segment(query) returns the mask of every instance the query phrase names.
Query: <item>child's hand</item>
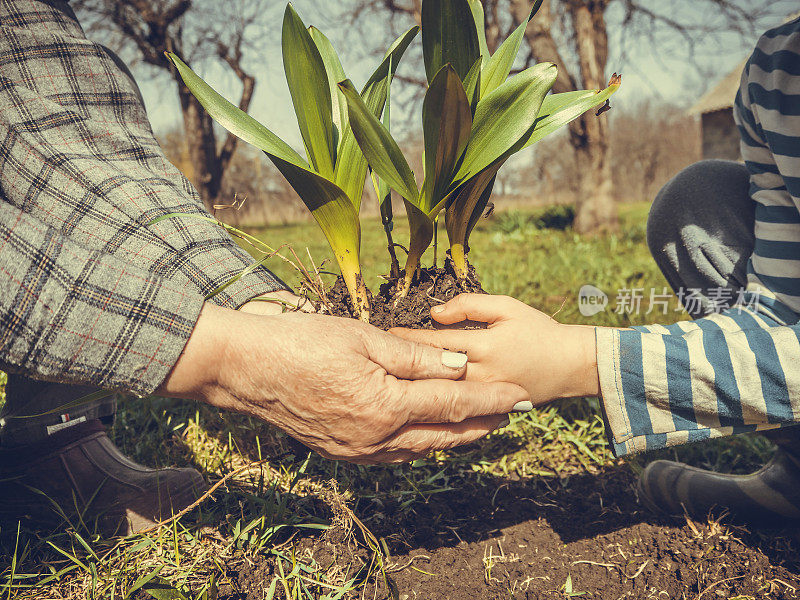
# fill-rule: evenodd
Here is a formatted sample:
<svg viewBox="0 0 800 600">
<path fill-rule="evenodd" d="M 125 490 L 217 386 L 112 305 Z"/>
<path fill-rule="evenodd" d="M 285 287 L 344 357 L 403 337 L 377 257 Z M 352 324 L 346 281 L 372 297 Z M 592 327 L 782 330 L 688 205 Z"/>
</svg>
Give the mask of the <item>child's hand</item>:
<svg viewBox="0 0 800 600">
<path fill-rule="evenodd" d="M 545 314 L 510 297 L 475 294 L 463 294 L 447 303 L 432 309 L 432 317 L 441 324 L 452 325 L 468 321 L 487 323 L 486 329 L 472 330 L 458 329 L 428 330 L 392 329 L 392 333 L 408 340 L 420 342 L 454 351 L 467 353 L 469 360 L 466 376 L 467 380 L 494 382 L 500 381 L 514 383 L 523 387 L 530 393 L 534 405 L 541 405 L 559 398 L 599 395 L 599 384 L 597 370 L 595 332 L 593 327 L 560 324 Z"/>
</svg>

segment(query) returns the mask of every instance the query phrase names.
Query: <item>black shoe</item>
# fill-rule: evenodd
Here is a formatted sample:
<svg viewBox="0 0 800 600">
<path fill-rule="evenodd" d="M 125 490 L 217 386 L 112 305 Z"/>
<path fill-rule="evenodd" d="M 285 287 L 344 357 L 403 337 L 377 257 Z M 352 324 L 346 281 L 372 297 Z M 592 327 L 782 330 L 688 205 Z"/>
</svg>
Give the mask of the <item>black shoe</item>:
<svg viewBox="0 0 800 600">
<path fill-rule="evenodd" d="M 25 447 L 6 448 L 0 451 L 0 516 L 4 521 L 30 519 L 36 524 L 45 523 L 54 526 L 67 522 L 76 527 L 82 526 L 107 536 L 137 533 L 169 517 L 193 503 L 208 488 L 200 473 L 193 469 L 152 469 L 134 463 L 121 454 L 108 437 L 102 424 L 97 419 L 56 433 L 45 442 Z"/>
<path fill-rule="evenodd" d="M 637 489 L 639 501 L 653 512 L 678 516 L 686 514 L 695 519 L 704 520 L 712 513 L 718 515 L 727 514 L 726 520 L 739 523 L 771 527 L 800 526 L 800 459 L 788 448 L 779 447 L 772 459 L 757 472 L 747 475 L 726 475 L 689 466 L 681 463 L 663 460 L 651 462 L 639 478 Z"/>
</svg>

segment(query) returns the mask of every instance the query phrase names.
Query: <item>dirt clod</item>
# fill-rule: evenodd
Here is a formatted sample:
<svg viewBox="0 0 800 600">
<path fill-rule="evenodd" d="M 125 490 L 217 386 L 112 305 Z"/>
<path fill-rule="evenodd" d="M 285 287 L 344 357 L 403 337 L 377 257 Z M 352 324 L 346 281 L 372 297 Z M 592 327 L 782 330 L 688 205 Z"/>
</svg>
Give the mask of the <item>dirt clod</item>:
<svg viewBox="0 0 800 600">
<path fill-rule="evenodd" d="M 406 298 L 397 298 L 397 281 L 389 281 L 381 285 L 378 294 L 374 296 L 370 293 L 371 309 L 370 323 L 380 329 L 387 330 L 393 327 L 405 327 L 417 329 L 433 329 L 433 322 L 430 316 L 430 310 L 432 306 L 443 303 L 462 293 L 485 293 L 472 266 L 466 282 L 459 282 L 448 259 L 445 267 L 422 269 L 416 277 Z M 328 308 L 336 316 L 353 318 L 355 314 L 348 292 L 343 280 L 340 276 L 331 290 L 327 294 L 331 304 Z"/>
</svg>

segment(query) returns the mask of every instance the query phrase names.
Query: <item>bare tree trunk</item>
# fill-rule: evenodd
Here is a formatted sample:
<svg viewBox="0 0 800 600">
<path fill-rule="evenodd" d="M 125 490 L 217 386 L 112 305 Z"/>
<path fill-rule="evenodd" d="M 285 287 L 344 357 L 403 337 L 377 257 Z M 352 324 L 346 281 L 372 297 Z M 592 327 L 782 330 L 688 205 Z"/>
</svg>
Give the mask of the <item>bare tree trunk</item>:
<svg viewBox="0 0 800 600">
<path fill-rule="evenodd" d="M 194 177 L 192 182 L 206 205 L 207 209 L 211 210 L 220 192 L 223 173 L 217 151 L 215 134 L 212 120 L 182 81 L 178 81 L 179 96 L 184 125 L 184 130 Z"/>
<path fill-rule="evenodd" d="M 219 150 L 211 118 L 191 93 L 165 55 L 165 51 L 174 52 L 183 58 L 184 18 L 189 11 L 198 11 L 198 5 L 191 0 L 165 0 L 158 2 L 143 0 L 75 0 L 76 8 L 94 17 L 93 29 L 110 32 L 114 35 L 120 35 L 123 41 L 136 47 L 145 63 L 170 72 L 177 85 L 194 185 L 209 210 L 218 202 L 224 174 L 236 149 L 238 139 L 229 133 Z M 245 14 L 237 14 L 235 19 L 226 11 L 218 12 L 221 2 L 215 10 L 212 3 L 202 3 L 205 9 L 202 23 L 194 33 L 194 37 L 206 37 L 215 41 L 217 58 L 227 64 L 240 80 L 243 86 L 238 108 L 247 113 L 253 94 L 256 79 L 242 69 L 242 54 L 245 43 L 245 30 L 257 22 L 265 4 L 264 0 L 253 0 Z M 222 35 L 214 27 L 219 24 L 231 30 Z"/>
<path fill-rule="evenodd" d="M 609 151 L 607 117 L 589 114 L 584 116 L 585 138 L 576 147 L 583 165 L 582 184 L 582 193 L 577 203 L 575 230 L 584 233 L 616 229 L 618 224 Z M 576 39 L 581 77 L 586 88 L 602 89 L 606 84 L 605 72 L 608 54 L 608 38 L 604 15 L 607 0 L 571 0 L 569 7 Z"/>
<path fill-rule="evenodd" d="M 526 31 L 526 39 L 534 59 L 541 62 L 545 61 L 554 63 L 558 68 L 558 73 L 556 81 L 553 87 L 553 93 L 559 93 L 578 90 L 578 84 L 576 78 L 569 72 L 554 40 L 552 33 L 555 26 L 551 8 L 551 0 L 544 1 L 536 16 L 529 24 Z M 521 23 L 528 18 L 531 8 L 531 0 L 509 0 L 512 15 L 516 23 Z"/>
<path fill-rule="evenodd" d="M 531 23 L 526 33 L 526 39 L 535 60 L 556 63 L 559 73 L 553 88 L 554 94 L 577 90 L 579 81 L 587 88 L 599 89 L 605 87 L 605 70 L 608 53 L 608 43 L 604 17 L 606 0 L 569 0 L 573 31 L 578 53 L 580 77 L 575 77 L 567 68 L 554 40 L 552 33 L 554 26 L 550 0 L 543 3 L 537 16 Z M 617 228 L 617 217 L 609 152 L 606 117 L 597 117 L 590 111 L 569 124 L 570 141 L 578 158 L 581 193 L 577 199 L 575 228 L 582 234 Z M 510 0 L 511 11 L 516 22 L 523 22 L 530 10 L 530 0 Z"/>
<path fill-rule="evenodd" d="M 222 180 L 237 146 L 238 138 L 229 133 L 220 149 L 217 149 L 217 140 L 213 125 L 213 120 L 186 86 L 180 76 L 173 70 L 177 85 L 190 161 L 193 169 L 193 183 L 208 210 L 212 212 L 214 203 L 227 204 L 231 199 L 221 202 L 219 197 L 222 186 Z M 255 79 L 241 68 L 241 42 L 239 42 L 231 55 L 229 47 L 219 44 L 218 54 L 231 68 L 244 85 L 238 108 L 247 113 L 254 91 Z"/>
<path fill-rule="evenodd" d="M 607 136 L 607 124 L 603 118 L 587 122 L 585 143 L 576 149 L 581 170 L 581 193 L 576 204 L 576 216 L 574 226 L 579 233 L 594 233 L 606 230 L 615 230 L 618 226 L 616 205 L 614 197 L 613 181 Z"/>
</svg>

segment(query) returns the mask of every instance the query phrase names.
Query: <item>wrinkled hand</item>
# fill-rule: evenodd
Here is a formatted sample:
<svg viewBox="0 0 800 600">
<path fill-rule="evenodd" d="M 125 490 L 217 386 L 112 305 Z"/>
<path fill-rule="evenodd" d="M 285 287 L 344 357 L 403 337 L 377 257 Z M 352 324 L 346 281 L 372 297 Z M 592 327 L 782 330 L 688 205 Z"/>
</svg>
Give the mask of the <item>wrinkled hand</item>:
<svg viewBox="0 0 800 600">
<path fill-rule="evenodd" d="M 458 381 L 465 373 L 466 356 L 403 340 L 355 320 L 313 314 L 291 313 L 268 317 L 249 315 L 206 304 L 186 351 L 161 390 L 168 395 L 197 398 L 216 406 L 252 415 L 275 425 L 326 457 L 363 463 L 402 462 L 476 440 L 499 427 L 516 403 L 528 400 L 528 394 L 518 386 L 503 382 L 493 383 Z M 212 351 L 217 359 L 210 365 L 201 358 Z"/>
<path fill-rule="evenodd" d="M 486 329 L 470 330 L 460 329 L 424 330 L 393 329 L 392 333 L 404 339 L 468 354 L 467 380 L 481 382 L 506 381 L 516 383 L 527 390 L 535 407 L 560 398 L 598 395 L 599 391 L 594 328 L 574 325 L 563 325 L 541 312 L 510 297 L 479 294 L 463 294 L 445 304 L 432 308 L 431 315 L 438 323 L 450 326 L 467 321 L 486 323 Z"/>
</svg>

